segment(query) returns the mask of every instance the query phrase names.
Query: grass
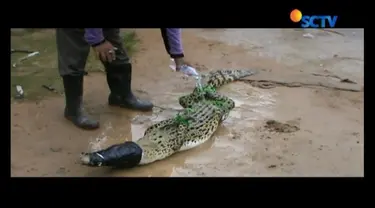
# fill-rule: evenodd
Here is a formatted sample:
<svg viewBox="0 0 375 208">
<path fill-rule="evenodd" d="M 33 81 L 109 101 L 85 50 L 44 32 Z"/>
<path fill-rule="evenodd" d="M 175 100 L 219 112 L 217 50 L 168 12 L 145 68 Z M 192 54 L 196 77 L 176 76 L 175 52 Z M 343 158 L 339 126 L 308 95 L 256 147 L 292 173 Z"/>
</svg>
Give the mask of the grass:
<svg viewBox="0 0 375 208">
<path fill-rule="evenodd" d="M 39 100 L 44 98 L 47 96 L 55 96 L 63 93 L 62 79 L 58 74 L 55 35 L 54 30 L 48 29 L 28 29 L 11 33 L 11 48 L 14 49 L 39 51 L 40 55 L 35 56 L 21 63 L 15 68 L 11 66 L 11 101 L 13 101 L 16 94 L 16 85 L 21 85 L 24 91 L 24 100 Z M 123 39 L 124 46 L 130 56 L 137 52 L 137 44 L 139 41 L 134 31 L 130 32 L 123 32 L 122 30 L 121 35 Z M 103 72 L 103 67 L 100 61 L 96 59 L 92 51 L 90 52 L 86 67 L 86 71 L 91 72 Z M 15 53 L 11 55 L 11 64 L 17 61 L 21 57 L 27 55 L 23 53 Z M 57 92 L 52 92 L 42 87 L 42 85 L 46 85 L 56 89 Z"/>
</svg>

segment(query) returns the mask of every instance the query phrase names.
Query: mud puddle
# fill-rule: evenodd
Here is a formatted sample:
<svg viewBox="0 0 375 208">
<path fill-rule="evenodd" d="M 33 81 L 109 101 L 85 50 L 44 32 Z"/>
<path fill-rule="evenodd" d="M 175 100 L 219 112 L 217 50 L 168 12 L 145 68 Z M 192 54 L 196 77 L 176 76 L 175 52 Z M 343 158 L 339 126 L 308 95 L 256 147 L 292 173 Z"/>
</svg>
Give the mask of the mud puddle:
<svg viewBox="0 0 375 208">
<path fill-rule="evenodd" d="M 282 123 L 274 120 L 268 120 L 266 123 L 265 127 L 271 131 L 282 133 L 290 133 L 295 132 L 299 130 L 299 127 L 295 125 L 286 123 Z"/>
</svg>

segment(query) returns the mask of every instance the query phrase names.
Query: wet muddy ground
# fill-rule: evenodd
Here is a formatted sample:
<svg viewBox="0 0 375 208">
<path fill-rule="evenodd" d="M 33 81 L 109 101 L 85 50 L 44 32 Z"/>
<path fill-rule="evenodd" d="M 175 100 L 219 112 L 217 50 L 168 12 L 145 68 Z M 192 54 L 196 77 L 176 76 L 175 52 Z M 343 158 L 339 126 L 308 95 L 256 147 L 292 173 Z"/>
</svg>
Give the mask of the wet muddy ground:
<svg viewBox="0 0 375 208">
<path fill-rule="evenodd" d="M 107 106 L 108 89 L 104 75 L 100 73 L 90 73 L 85 79 L 85 105 L 90 114 L 101 121 L 101 129 L 94 131 L 83 131 L 74 127 L 63 118 L 64 98 L 54 97 L 41 101 L 15 103 L 11 105 L 11 176 L 199 176 L 363 176 L 364 159 L 363 118 L 363 30 L 343 30 L 331 31 L 313 30 L 269 29 L 228 30 L 218 29 L 184 29 L 183 38 L 187 60 L 199 69 L 202 73 L 222 68 L 244 68 L 257 69 L 260 73 L 244 80 L 221 87 L 220 92 L 236 100 L 236 107 L 211 140 L 195 149 L 177 154 L 163 161 L 129 170 L 113 170 L 105 168 L 89 168 L 78 164 L 79 153 L 91 149 L 100 148 L 127 140 L 137 140 L 151 123 L 170 117 L 180 108 L 177 101 L 178 97 L 191 91 L 195 83 L 191 80 L 183 79 L 181 75 L 168 70 L 169 59 L 165 51 L 159 31 L 155 29 L 140 29 L 136 31 L 141 41 L 140 50 L 132 60 L 134 65 L 133 86 L 135 93 L 141 97 L 150 99 L 157 105 L 152 113 L 141 113 Z"/>
</svg>

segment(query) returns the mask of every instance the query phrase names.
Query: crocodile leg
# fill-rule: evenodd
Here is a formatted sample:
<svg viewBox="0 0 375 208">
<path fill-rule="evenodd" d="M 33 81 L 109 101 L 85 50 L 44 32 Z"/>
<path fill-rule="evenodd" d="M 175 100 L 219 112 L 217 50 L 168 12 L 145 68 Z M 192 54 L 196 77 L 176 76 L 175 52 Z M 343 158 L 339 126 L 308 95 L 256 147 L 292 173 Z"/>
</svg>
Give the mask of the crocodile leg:
<svg viewBox="0 0 375 208">
<path fill-rule="evenodd" d="M 144 135 L 148 134 L 155 130 L 159 129 L 172 124 L 176 121 L 175 120 L 174 118 L 169 118 L 171 119 L 164 120 L 152 125 L 153 126 L 148 127 L 145 132 Z"/>
<path fill-rule="evenodd" d="M 179 104 L 184 108 L 191 108 L 194 104 L 199 102 L 203 100 L 204 100 L 204 93 L 200 92 L 198 88 L 195 88 L 193 92 L 187 95 L 183 96 L 179 98 Z"/>
</svg>

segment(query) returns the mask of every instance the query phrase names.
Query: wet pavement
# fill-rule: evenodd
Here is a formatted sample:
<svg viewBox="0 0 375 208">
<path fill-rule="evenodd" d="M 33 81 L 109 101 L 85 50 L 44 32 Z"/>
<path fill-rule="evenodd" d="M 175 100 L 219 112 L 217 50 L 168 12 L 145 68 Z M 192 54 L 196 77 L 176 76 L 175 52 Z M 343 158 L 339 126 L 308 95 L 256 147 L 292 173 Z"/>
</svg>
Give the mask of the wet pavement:
<svg viewBox="0 0 375 208">
<path fill-rule="evenodd" d="M 214 165 L 216 167 L 218 161 L 223 160 L 229 160 L 237 158 L 251 157 L 251 150 L 244 146 L 247 142 L 254 143 L 257 141 L 250 137 L 250 131 L 256 127 L 256 122 L 265 118 L 273 118 L 272 108 L 274 108 L 275 100 L 272 93 L 265 90 L 255 88 L 243 83 L 238 84 L 225 86 L 222 89 L 222 93 L 233 98 L 236 104 L 236 108 L 231 113 L 227 120 L 225 120 L 212 140 L 193 150 L 179 153 L 164 161 L 131 170 L 121 171 L 111 171 L 105 175 L 111 174 L 113 176 L 187 176 L 194 175 L 201 176 L 205 175 L 204 170 L 198 170 L 192 174 L 194 167 L 198 167 Z M 136 114 L 127 118 L 127 116 L 121 116 L 121 111 L 115 111 L 118 115 L 118 119 L 114 120 L 110 118 L 104 123 L 105 127 L 100 136 L 92 140 L 95 145 L 93 150 L 98 149 L 120 142 L 119 138 L 131 141 L 135 141 L 141 137 L 148 126 L 157 122 L 174 116 L 181 107 L 177 104 L 173 104 L 178 96 L 184 95 L 182 94 L 164 95 L 160 95 L 154 100 L 159 106 L 163 106 L 164 109 L 156 107 L 152 114 Z M 102 171 L 94 171 L 87 174 L 90 176 L 102 176 Z M 253 163 L 251 159 L 245 162 L 241 162 L 242 165 L 247 167 Z M 236 176 L 238 170 L 237 169 L 232 173 L 228 172 L 229 176 Z M 246 173 L 240 173 L 247 175 L 252 172 Z M 101 142 L 94 142 L 99 139 Z M 223 173 L 218 172 L 219 175 Z"/>
<path fill-rule="evenodd" d="M 150 30 L 138 30 L 142 43 L 141 53 L 132 60 L 140 71 L 135 71 L 134 89 L 139 96 L 152 99 L 156 106 L 152 113 L 139 113 L 121 109 L 107 107 L 106 100 L 102 96 L 107 94 L 105 79 L 100 75 L 92 75 L 85 79 L 85 102 L 90 113 L 101 121 L 102 126 L 100 130 L 92 132 L 82 132 L 63 122 L 58 113 L 48 120 L 36 120 L 54 126 L 45 131 L 65 131 L 64 135 L 56 135 L 55 140 L 63 140 L 67 137 L 81 137 L 69 140 L 76 146 L 61 141 L 53 144 L 70 152 L 69 156 L 58 155 L 65 158 L 64 168 L 69 169 L 64 176 L 173 176 L 344 176 L 363 176 L 363 93 L 336 91 L 328 89 L 321 89 L 277 87 L 270 89 L 262 89 L 244 82 L 231 83 L 221 88 L 220 92 L 235 100 L 236 106 L 211 140 L 195 149 L 176 154 L 162 161 L 128 170 L 113 170 L 106 168 L 89 168 L 80 166 L 77 162 L 79 152 L 89 149 L 98 149 L 127 140 L 135 141 L 141 137 L 147 127 L 156 122 L 171 117 L 181 108 L 177 103 L 178 97 L 191 92 L 195 81 L 182 79 L 180 75 L 168 71 L 168 56 L 157 55 L 163 49 L 160 43 L 151 48 L 159 34 Z M 184 32 L 184 40 L 187 56 L 203 73 L 221 68 L 257 68 L 261 73 L 266 71 L 273 74 L 304 74 L 308 78 L 314 72 L 322 73 L 327 72 L 355 80 L 363 85 L 363 30 L 335 30 L 339 33 L 316 30 L 268 29 L 195 29 Z M 284 133 L 271 131 L 265 127 L 269 120 L 276 120 L 296 127 L 297 131 Z M 53 170 L 41 165 L 35 174 L 56 175 Z M 64 100 L 60 99 L 53 109 L 62 108 Z M 39 133 L 42 139 L 49 137 L 47 132 Z M 152 72 L 141 70 L 152 65 Z M 44 110 L 52 109 L 48 103 Z M 34 159 L 34 164 L 38 164 L 38 159 Z M 31 124 L 24 123 L 29 129 Z M 308 33 L 313 36 L 304 37 Z M 51 100 L 44 102 L 56 102 Z"/>
<path fill-rule="evenodd" d="M 232 45 L 239 45 L 249 50 L 249 55 L 271 58 L 292 68 L 313 71 L 318 71 L 322 69 L 328 69 L 338 75 L 345 75 L 359 79 L 363 79 L 364 41 L 364 29 L 342 29 L 328 30 L 306 29 L 227 29 L 225 30 L 199 30 L 198 33 L 203 37 L 213 40 L 219 40 Z"/>
</svg>

